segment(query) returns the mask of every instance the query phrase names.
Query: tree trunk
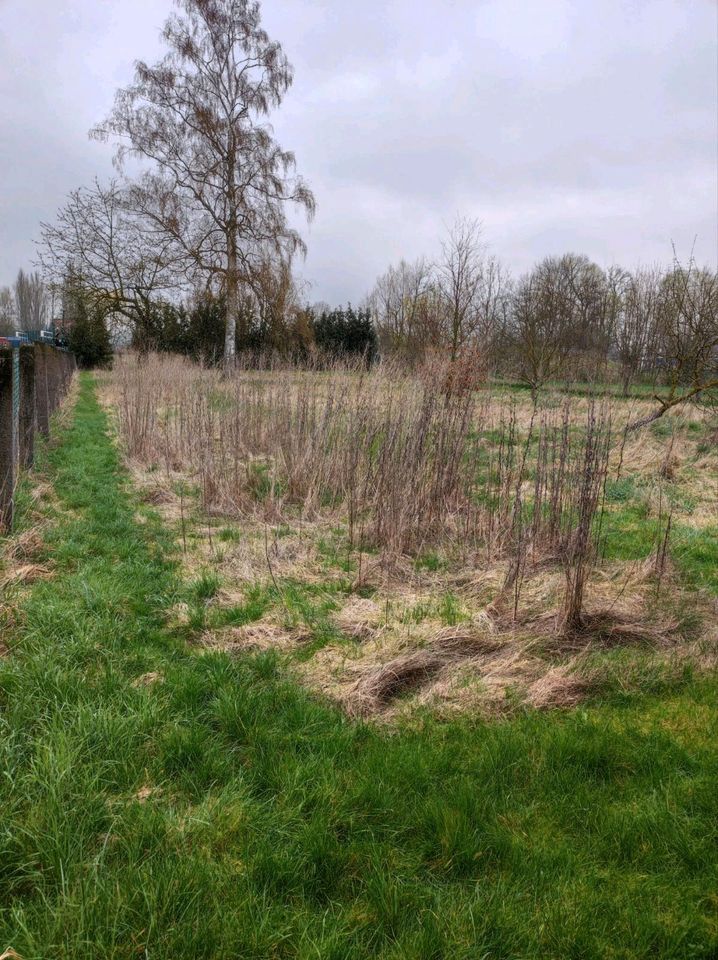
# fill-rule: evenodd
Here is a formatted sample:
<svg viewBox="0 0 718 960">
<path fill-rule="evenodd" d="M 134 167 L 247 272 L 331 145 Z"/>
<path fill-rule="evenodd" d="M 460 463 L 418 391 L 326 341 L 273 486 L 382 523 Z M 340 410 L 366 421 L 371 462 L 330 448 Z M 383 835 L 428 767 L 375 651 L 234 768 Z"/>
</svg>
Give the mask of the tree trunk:
<svg viewBox="0 0 718 960">
<path fill-rule="evenodd" d="M 632 432 L 642 428 L 659 419 L 668 411 L 679 405 L 689 402 L 696 397 L 700 397 L 705 392 L 707 393 L 718 389 L 718 378 L 694 387 L 681 396 L 675 397 L 675 388 L 674 386 L 668 399 L 662 399 L 658 396 L 654 397 L 660 405 L 654 412 L 647 416 L 628 424 L 625 431 Z"/>
<path fill-rule="evenodd" d="M 624 398 L 628 397 L 629 391 L 633 377 L 633 372 L 629 366 L 625 364 L 622 376 L 622 382 L 623 396 Z"/>
<path fill-rule="evenodd" d="M 227 369 L 233 364 L 236 353 L 236 333 L 238 317 L 238 286 L 237 263 L 237 252 L 232 238 L 229 245 L 228 254 L 228 263 L 226 285 L 226 316 L 224 354 L 224 364 Z"/>
<path fill-rule="evenodd" d="M 457 359 L 460 335 L 460 320 L 457 315 L 456 311 L 454 311 L 454 316 L 452 322 L 452 334 L 451 357 L 451 361 L 453 362 Z"/>
</svg>

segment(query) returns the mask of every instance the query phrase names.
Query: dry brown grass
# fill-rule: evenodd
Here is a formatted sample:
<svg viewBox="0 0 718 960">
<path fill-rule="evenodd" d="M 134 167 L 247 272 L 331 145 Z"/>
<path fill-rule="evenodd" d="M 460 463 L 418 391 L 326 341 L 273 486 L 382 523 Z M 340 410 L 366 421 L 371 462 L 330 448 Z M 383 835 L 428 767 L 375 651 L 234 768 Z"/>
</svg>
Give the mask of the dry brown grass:
<svg viewBox="0 0 718 960">
<path fill-rule="evenodd" d="M 32 584 L 38 580 L 48 578 L 51 574 L 51 567 L 46 564 L 34 564 L 25 563 L 21 564 L 13 564 L 6 567 L 0 577 L 0 590 L 11 586 L 15 586 Z"/>
<path fill-rule="evenodd" d="M 575 662 L 569 665 L 551 667 L 528 686 L 527 694 L 527 702 L 532 706 L 538 709 L 544 709 L 561 707 L 565 708 L 574 706 L 582 701 L 592 688 L 591 676 L 581 675 L 578 669 L 578 664 Z"/>
<path fill-rule="evenodd" d="M 351 546 L 377 547 L 395 557 L 452 537 L 469 549 L 502 550 L 516 535 L 516 513 L 533 487 L 545 495 L 553 513 L 547 524 L 556 535 L 564 513 L 573 509 L 574 484 L 587 452 L 584 439 L 567 428 L 571 421 L 596 423 L 595 402 L 586 400 L 532 412 L 527 437 L 523 437 L 518 406 L 509 400 L 498 401 L 488 390 L 447 395 L 431 381 L 388 366 L 366 372 L 335 369 L 318 373 L 285 370 L 275 375 L 242 372 L 227 382 L 215 371 L 202 369 L 179 359 L 129 358 L 120 362 L 106 393 L 116 407 L 119 433 L 129 459 L 153 470 L 156 490 L 146 492 L 149 497 L 164 498 L 177 472 L 187 475 L 199 488 L 203 507 L 208 514 L 260 519 L 273 524 L 297 516 L 306 521 L 330 516 L 347 521 Z M 598 414 L 597 438 L 608 430 L 608 412 Z M 539 460 L 534 460 L 523 444 L 539 438 Z M 489 442 L 482 437 L 499 433 L 500 440 Z M 543 472 L 536 483 L 531 473 L 539 467 Z"/>
<path fill-rule="evenodd" d="M 505 644 L 490 634 L 469 626 L 444 628 L 431 638 L 425 646 L 403 652 L 376 666 L 363 666 L 357 679 L 343 691 L 344 703 L 351 713 L 358 715 L 374 714 L 381 712 L 406 693 L 417 688 L 426 688 L 428 682 L 437 679 L 442 671 L 446 680 L 446 669 L 459 664 L 487 667 L 505 652 Z"/>
<path fill-rule="evenodd" d="M 162 793 L 162 788 L 147 784 L 135 792 L 134 798 L 138 803 L 142 804 L 146 803 L 154 797 L 160 796 Z"/>
<path fill-rule="evenodd" d="M 21 601 L 33 584 L 53 575 L 53 559 L 46 559 L 46 535 L 51 524 L 53 512 L 59 507 L 53 487 L 43 477 L 32 470 L 26 479 L 29 484 L 29 506 L 24 519 L 24 528 L 11 534 L 3 540 L 0 550 L 0 634 L 11 631 L 20 620 L 19 610 Z M 73 376 L 60 406 L 54 415 L 56 425 L 63 429 L 70 423 L 79 388 L 78 377 Z M 0 656 L 8 653 L 8 645 L 0 638 Z M 50 444 L 57 443 L 57 431 L 50 439 Z"/>
<path fill-rule="evenodd" d="M 164 682 L 164 678 L 159 672 L 152 671 L 138 676 L 132 683 L 133 688 L 140 688 L 151 687 Z"/>
<path fill-rule="evenodd" d="M 334 617 L 334 623 L 344 635 L 358 641 L 364 641 L 376 637 L 377 633 L 381 628 L 384 611 L 373 599 L 361 597 L 351 597 L 348 601 Z"/>
<path fill-rule="evenodd" d="M 43 553 L 45 544 L 44 535 L 48 526 L 48 521 L 40 516 L 36 515 L 32 526 L 28 527 L 8 540 L 4 553 L 5 562 L 11 564 L 28 564 L 33 562 Z"/>
<path fill-rule="evenodd" d="M 472 619 L 453 627 L 441 627 L 433 618 L 408 628 L 399 617 L 361 631 L 359 643 L 349 650 L 335 646 L 324 649 L 300 668 L 304 680 L 342 705 L 350 714 L 391 718 L 402 712 L 410 699 L 412 707 L 428 705 L 440 710 L 465 709 L 494 712 L 506 708 L 507 697 L 536 707 L 563 706 L 576 702 L 594 689 L 594 679 L 583 670 L 585 654 L 621 646 L 648 649 L 659 658 L 669 657 L 676 648 L 686 650 L 676 621 L 649 615 L 651 587 L 638 569 L 629 594 L 606 605 L 607 585 L 599 580 L 589 592 L 591 611 L 586 614 L 583 630 L 568 633 L 560 629 L 560 607 L 551 606 L 552 587 L 544 571 L 537 574 L 535 583 L 529 582 L 534 603 L 517 622 L 500 621 L 493 610 L 473 607 L 470 596 L 462 595 L 462 603 Z M 337 622 L 353 621 L 356 600 L 348 600 L 349 615 L 337 614 Z M 370 601 L 371 623 L 376 624 L 382 609 L 378 602 Z"/>
<path fill-rule="evenodd" d="M 699 479 L 715 470 L 716 457 L 700 452 L 685 428 L 695 415 L 676 416 L 671 444 L 650 430 L 622 439 L 623 424 L 641 414 L 643 404 L 598 405 L 587 398 L 546 397 L 546 405 L 535 412 L 528 400 L 482 393 L 445 411 L 422 385 L 385 369 L 368 373 L 244 372 L 235 383 L 179 360 L 126 361 L 105 384 L 105 400 L 116 404 L 120 437 L 145 504 L 162 515 L 175 531 L 189 580 L 210 568 L 221 574 L 222 586 L 212 603 L 220 608 L 243 604 L 249 587 L 342 585 L 331 621 L 338 637 L 307 656 L 313 625 L 296 623 L 278 601 L 258 623 L 203 632 L 202 647 L 238 652 L 278 651 L 308 686 L 340 704 L 348 713 L 390 720 L 412 710 L 500 712 L 517 702 L 541 708 L 571 706 L 601 686 L 601 671 L 588 664 L 588 656 L 627 646 L 667 664 L 672 657 L 712 663 L 716 641 L 689 640 L 661 597 L 679 600 L 683 592 L 668 555 L 657 586 L 656 559 L 596 565 L 593 525 L 606 475 L 638 477 L 650 517 L 665 515 L 668 489 L 692 493 L 696 506 L 680 515 L 708 525 L 715 502 L 715 487 Z M 568 622 L 565 606 L 580 564 L 582 581 L 574 621 Z M 459 609 L 458 622 L 446 625 L 446 595 Z M 181 604 L 171 613 L 176 623 L 188 624 L 190 608 Z M 442 560 L 430 568 L 416 561 L 434 550 Z M 454 465 L 447 474 L 436 453 L 442 448 Z M 586 510 L 580 543 L 577 533 L 581 511 Z M 398 441 L 383 451 L 384 434 Z M 445 425 L 449 446 L 437 444 Z M 587 452 L 592 417 L 594 448 Z M 334 543 L 336 556 L 320 546 Z"/>
<path fill-rule="evenodd" d="M 271 650 L 282 652 L 289 652 L 308 639 L 307 632 L 285 630 L 275 623 L 263 621 L 239 627 L 229 627 L 225 629 L 205 632 L 200 639 L 200 646 L 212 650 L 218 649 L 231 652 L 261 652 Z"/>
<path fill-rule="evenodd" d="M 498 634 L 480 626 L 472 625 L 419 631 L 421 639 L 414 636 L 413 642 L 389 629 L 382 643 L 372 645 L 358 656 L 347 658 L 336 648 L 327 648 L 299 667 L 300 675 L 309 685 L 335 701 L 352 716 L 373 717 L 386 721 L 426 706 L 437 712 L 467 711 L 492 714 L 506 710 L 513 695 L 518 702 L 533 703 L 534 692 L 533 685 L 551 669 L 551 665 L 531 650 L 532 642 L 514 633 Z"/>
<path fill-rule="evenodd" d="M 288 626 L 281 602 L 258 623 L 207 631 L 200 638 L 201 647 L 239 653 L 273 650 L 288 658 L 302 681 L 352 714 L 389 721 L 422 706 L 437 712 L 469 711 L 493 714 L 504 711 L 509 703 L 523 703 L 541 708 L 570 706 L 594 691 L 596 684 L 583 667 L 585 654 L 621 646 L 638 647 L 664 660 L 678 651 L 698 662 L 699 652 L 684 641 L 676 620 L 656 613 L 656 588 L 652 557 L 643 562 L 606 564 L 592 573 L 586 589 L 584 630 L 563 631 L 561 617 L 564 572 L 544 557 L 524 571 L 520 606 L 501 602 L 508 560 L 480 569 L 464 567 L 460 557 L 440 571 L 417 569 L 410 558 L 400 558 L 389 574 L 379 559 L 366 557 L 361 581 L 355 568 L 353 588 L 372 589 L 371 598 L 348 592 L 330 618 L 341 636 L 306 659 L 303 652 L 312 638 L 310 626 Z M 332 523 L 316 523 L 267 535 L 263 524 L 248 522 L 237 526 L 239 540 L 222 543 L 215 532 L 211 543 L 201 517 L 194 517 L 196 526 L 188 525 L 184 570 L 190 580 L 209 568 L 219 572 L 223 583 L 212 603 L 221 608 L 244 604 L 248 587 L 272 584 L 265 551 L 280 585 L 288 580 L 313 587 L 347 579 L 343 570 L 330 566 L 317 548 L 318 541 L 331 535 Z M 440 608 L 448 590 L 465 618 L 454 627 L 443 624 Z M 669 565 L 662 588 L 665 594 L 676 595 L 680 588 Z M 176 623 L 188 623 L 189 607 L 182 603 L 172 612 Z"/>
<path fill-rule="evenodd" d="M 0 557 L 0 625 L 7 629 L 11 623 L 16 622 L 18 605 L 31 586 L 38 581 L 51 577 L 53 572 L 52 559 L 42 559 L 46 553 L 45 538 L 51 522 L 50 515 L 53 504 L 53 494 L 48 485 L 39 479 L 30 489 L 30 508 L 25 520 L 25 529 L 11 535 L 5 540 Z"/>
</svg>

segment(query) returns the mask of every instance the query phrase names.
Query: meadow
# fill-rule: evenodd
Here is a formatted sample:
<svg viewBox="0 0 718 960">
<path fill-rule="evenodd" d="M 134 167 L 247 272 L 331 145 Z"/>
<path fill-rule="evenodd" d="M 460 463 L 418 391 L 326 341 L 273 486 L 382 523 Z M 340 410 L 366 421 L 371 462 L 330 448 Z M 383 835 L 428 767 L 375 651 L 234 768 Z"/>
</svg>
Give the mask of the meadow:
<svg viewBox="0 0 718 960">
<path fill-rule="evenodd" d="M 651 400 L 549 390 L 534 409 L 525 390 L 451 382 L 444 368 L 408 376 L 396 370 L 244 371 L 229 379 L 178 360 L 128 356 L 110 374 L 83 374 L 54 440 L 22 487 L 22 524 L 3 545 L 3 656 L 0 660 L 1 802 L 0 941 L 22 957 L 473 958 L 709 958 L 718 950 L 716 620 L 718 554 L 715 425 L 700 409 L 674 412 L 639 433 L 625 427 Z"/>
<path fill-rule="evenodd" d="M 411 372 L 389 365 L 369 369 L 247 371 L 231 381 L 179 359 L 130 359 L 118 364 L 107 387 L 121 442 L 145 502 L 156 508 L 174 531 L 187 578 L 196 585 L 197 602 L 176 611 L 210 648 L 278 651 L 304 681 L 355 715 L 392 716 L 422 707 L 500 713 L 522 703 L 539 707 L 574 704 L 608 684 L 641 684 L 644 674 L 676 671 L 711 658 L 718 504 L 718 463 L 710 418 L 691 408 L 637 432 L 626 428 L 650 408 L 651 396 L 615 397 L 602 388 L 548 391 L 535 406 L 528 393 L 503 384 L 473 383 L 446 362 Z"/>
</svg>

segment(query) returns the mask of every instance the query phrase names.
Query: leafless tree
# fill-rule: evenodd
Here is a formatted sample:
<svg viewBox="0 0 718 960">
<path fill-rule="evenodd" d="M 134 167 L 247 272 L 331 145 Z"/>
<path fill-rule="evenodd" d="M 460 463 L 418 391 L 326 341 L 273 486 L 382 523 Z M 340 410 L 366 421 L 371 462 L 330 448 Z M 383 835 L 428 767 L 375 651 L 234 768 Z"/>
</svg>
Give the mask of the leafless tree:
<svg viewBox="0 0 718 960">
<path fill-rule="evenodd" d="M 282 352 L 286 349 L 289 339 L 289 332 L 296 324 L 301 309 L 299 288 L 291 270 L 291 263 L 283 260 L 276 263 L 270 256 L 254 274 L 253 285 L 255 311 L 264 334 L 263 340 L 273 350 Z"/>
<path fill-rule="evenodd" d="M 458 217 L 442 244 L 441 255 L 435 269 L 437 289 L 440 293 L 445 339 L 454 360 L 461 349 L 471 343 L 485 354 L 489 353 L 505 316 L 508 276 L 497 258 L 488 254 L 486 246 L 481 237 L 481 226 L 479 220 Z"/>
<path fill-rule="evenodd" d="M 428 351 L 447 352 L 453 362 L 461 354 L 481 357 L 484 368 L 506 326 L 510 303 L 510 278 L 497 258 L 487 253 L 478 220 L 458 216 L 442 243 L 440 256 L 435 263 L 423 257 L 410 264 L 403 260 L 378 278 L 366 302 L 376 329 L 381 352 L 412 361 L 424 359 Z"/>
<path fill-rule="evenodd" d="M 70 276 L 78 279 L 99 305 L 117 319 L 122 318 L 132 327 L 143 324 L 151 314 L 153 299 L 175 292 L 178 281 L 177 267 L 168 238 L 151 234 L 130 207 L 126 190 L 114 179 L 106 187 L 96 180 L 91 188 L 80 188 L 72 192 L 52 223 L 42 223 L 38 262 L 56 287 L 61 288 Z"/>
<path fill-rule="evenodd" d="M 14 296 L 16 319 L 19 329 L 27 331 L 43 329 L 46 323 L 47 311 L 47 290 L 40 274 L 36 272 L 26 274 L 22 269 L 18 272 L 14 287 Z"/>
<path fill-rule="evenodd" d="M 605 355 L 610 357 L 612 350 L 617 339 L 618 329 L 624 314 L 627 291 L 631 280 L 631 274 L 619 266 L 613 265 L 605 274 L 605 278 L 603 300 L 602 325 L 600 329 L 600 348 Z"/>
<path fill-rule="evenodd" d="M 607 273 L 583 255 L 567 254 L 559 260 L 561 270 L 565 272 L 568 284 L 572 317 L 572 347 L 587 361 L 593 364 L 593 374 L 597 374 L 606 361 L 614 335 L 620 308 L 622 287 L 625 274 L 618 268 L 613 268 Z"/>
<path fill-rule="evenodd" d="M 686 267 L 675 258 L 672 268 L 661 281 L 656 323 L 657 362 L 669 389 L 663 394 L 655 393 L 656 407 L 652 413 L 633 422 L 629 429 L 638 429 L 662 417 L 666 412 L 683 403 L 699 400 L 710 404 L 718 400 L 718 275 L 710 270 L 698 268 L 692 256 Z"/>
<path fill-rule="evenodd" d="M 16 313 L 14 296 L 10 287 L 5 286 L 0 289 L 0 335 L 8 335 L 13 333 L 16 327 Z"/>
<path fill-rule="evenodd" d="M 606 272 L 583 255 L 567 254 L 560 257 L 545 258 L 516 286 L 511 301 L 512 308 L 509 325 L 508 351 L 513 354 L 521 378 L 531 387 L 533 395 L 548 381 L 560 377 L 586 377 L 592 380 L 603 379 L 611 350 L 615 345 L 622 314 L 628 274 L 615 266 Z"/>
<path fill-rule="evenodd" d="M 452 360 L 456 358 L 459 349 L 476 336 L 479 324 L 479 299 L 484 273 L 485 245 L 481 239 L 481 225 L 478 220 L 460 217 L 455 221 L 441 247 L 441 254 L 436 269 L 438 287 L 446 317 L 448 343 Z"/>
<path fill-rule="evenodd" d="M 622 305 L 615 332 L 615 345 L 616 357 L 620 365 L 623 394 L 627 395 L 632 382 L 639 375 L 649 373 L 655 363 L 658 307 L 660 299 L 661 273 L 657 268 L 642 268 L 635 271 L 626 281 L 623 294 Z"/>
<path fill-rule="evenodd" d="M 368 304 L 377 332 L 381 351 L 410 358 L 421 358 L 426 347 L 438 344 L 441 336 L 438 294 L 432 282 L 431 266 L 423 257 L 412 264 L 401 261 L 397 267 L 392 267 L 378 279 L 368 299 Z"/>
<path fill-rule="evenodd" d="M 174 0 L 180 12 L 169 17 L 162 33 L 169 52 L 153 66 L 138 62 L 133 84 L 117 92 L 114 108 L 106 122 L 93 130 L 94 137 L 118 140 L 117 161 L 120 166 L 128 155 L 152 164 L 129 189 L 132 205 L 146 220 L 159 240 L 170 242 L 173 256 L 182 259 L 188 274 L 201 274 L 207 286 L 218 287 L 226 296 L 225 360 L 231 360 L 235 351 L 235 336 L 242 292 L 265 261 L 268 247 L 277 259 L 287 260 L 304 246 L 298 233 L 288 225 L 287 206 L 292 202 L 311 215 L 314 209 L 313 194 L 295 173 L 294 155 L 279 148 L 264 118 L 280 104 L 293 79 L 292 69 L 279 44 L 270 40 L 261 26 L 259 3 L 248 0 Z"/>
<path fill-rule="evenodd" d="M 498 343 L 507 327 L 511 301 L 512 285 L 510 276 L 498 258 L 490 254 L 484 262 L 482 278 L 477 301 L 478 317 L 476 333 L 478 343 L 485 356 L 490 359 L 494 357 Z"/>
<path fill-rule="evenodd" d="M 521 279 L 517 285 L 512 301 L 512 345 L 520 378 L 531 387 L 532 396 L 536 399 L 539 389 L 548 381 L 560 376 L 572 348 L 575 331 L 574 318 L 574 298 L 571 286 L 571 273 L 564 258 L 547 258 L 536 266 L 532 272 Z"/>
</svg>

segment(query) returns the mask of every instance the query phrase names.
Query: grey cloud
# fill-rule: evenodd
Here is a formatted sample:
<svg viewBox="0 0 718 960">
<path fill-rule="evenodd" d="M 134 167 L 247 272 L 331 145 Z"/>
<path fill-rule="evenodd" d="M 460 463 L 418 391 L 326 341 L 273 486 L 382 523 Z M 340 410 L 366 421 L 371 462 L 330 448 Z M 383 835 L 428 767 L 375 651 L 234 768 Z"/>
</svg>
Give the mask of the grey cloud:
<svg viewBox="0 0 718 960">
<path fill-rule="evenodd" d="M 281 142 L 296 151 L 299 167 L 318 195 L 318 214 L 307 234 L 310 252 L 302 273 L 313 283 L 312 296 L 332 301 L 358 300 L 391 261 L 435 252 L 443 225 L 459 210 L 482 219 L 486 240 L 516 273 L 546 253 L 577 249 L 605 264 L 667 261 L 673 239 L 685 253 L 697 235 L 697 257 L 714 265 L 718 255 L 716 6 L 713 0 L 601 0 L 512 0 L 346 3 L 341 0 L 264 0 L 264 17 L 270 33 L 282 41 L 296 68 L 296 82 L 274 124 Z M 0 101 L 2 194 L 0 200 L 0 283 L 9 282 L 17 267 L 30 261 L 38 220 L 50 217 L 66 191 L 93 176 L 110 174 L 110 150 L 86 139 L 87 128 L 108 111 L 115 87 L 129 80 L 134 58 L 152 59 L 159 51 L 158 34 L 170 0 L 24 0 L 0 0 Z"/>
</svg>

